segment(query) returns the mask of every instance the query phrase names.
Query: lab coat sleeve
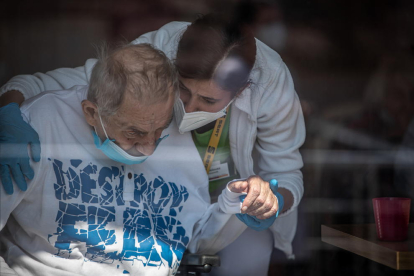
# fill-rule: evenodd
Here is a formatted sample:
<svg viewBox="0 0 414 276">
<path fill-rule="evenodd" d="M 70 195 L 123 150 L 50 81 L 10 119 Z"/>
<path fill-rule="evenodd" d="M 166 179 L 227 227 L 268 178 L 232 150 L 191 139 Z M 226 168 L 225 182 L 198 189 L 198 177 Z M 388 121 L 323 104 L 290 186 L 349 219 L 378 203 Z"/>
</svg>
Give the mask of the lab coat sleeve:
<svg viewBox="0 0 414 276">
<path fill-rule="evenodd" d="M 46 73 L 41 73 L 39 72 L 32 75 L 18 75 L 9 80 L 7 83 L 0 88 L 0 95 L 1 95 L 10 90 L 17 90 L 21 92 L 26 100 L 44 91 L 68 89 L 76 85 L 87 85 L 89 82 L 91 72 L 96 61 L 96 59 L 88 59 L 84 65 L 76 68 L 62 68 L 50 71 Z"/>
<path fill-rule="evenodd" d="M 12 78 L 4 85 L 0 89 L 0 95 L 1 95 L 10 90 L 17 90 L 21 92 L 26 100 L 44 91 L 68 89 L 76 85 L 87 85 L 89 82 L 92 70 L 96 62 L 96 59 L 88 59 L 83 66 L 75 68 L 62 68 L 53 70 L 46 73 L 36 73 L 32 75 L 19 75 Z M 182 32 L 185 30 L 189 23 L 185 22 L 172 22 L 165 25 L 158 30 L 144 34 L 131 42 L 133 44 L 148 43 L 163 51 L 170 59 L 175 58 L 177 46 Z"/>
<path fill-rule="evenodd" d="M 241 204 L 239 196 L 243 193 L 233 193 L 227 188 L 225 188 L 219 197 L 217 203 L 210 205 L 210 206 L 200 220 L 195 224 L 193 232 L 193 237 L 187 249 L 192 253 L 207 254 L 214 254 L 224 248 L 236 239 L 247 227 L 239 221 L 234 214 L 240 213 Z"/>
<path fill-rule="evenodd" d="M 187 26 L 191 23 L 185 22 L 179 22 L 175 21 L 167 24 L 162 27 L 158 30 L 144 34 L 139 37 L 131 42 L 133 44 L 147 43 L 152 45 L 156 48 L 163 51 L 169 59 L 174 60 L 176 56 L 177 49 L 179 41 L 183 32 L 187 29 Z"/>
<path fill-rule="evenodd" d="M 269 79 L 266 80 L 267 85 L 260 101 L 257 117 L 257 137 L 254 149 L 256 153 L 255 160 L 256 171 L 264 180 L 276 179 L 279 184 L 279 188 L 286 188 L 292 193 L 294 200 L 293 206 L 279 217 L 285 216 L 297 207 L 303 195 L 304 191 L 302 174 L 300 170 L 303 165 L 302 158 L 299 149 L 305 141 L 305 124 L 299 99 L 294 89 L 293 81 L 289 71 L 284 63 L 280 61 L 280 65 L 276 70 L 274 74 L 269 74 Z"/>
</svg>

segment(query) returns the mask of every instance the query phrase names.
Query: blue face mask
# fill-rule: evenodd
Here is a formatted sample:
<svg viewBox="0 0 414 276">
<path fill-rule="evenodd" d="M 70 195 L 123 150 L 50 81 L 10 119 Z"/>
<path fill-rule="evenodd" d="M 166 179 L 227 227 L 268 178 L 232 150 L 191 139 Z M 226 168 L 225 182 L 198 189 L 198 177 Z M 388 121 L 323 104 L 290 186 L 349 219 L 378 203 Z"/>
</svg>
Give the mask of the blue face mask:
<svg viewBox="0 0 414 276">
<path fill-rule="evenodd" d="M 102 144 L 100 139 L 96 133 L 96 130 L 92 132 L 94 138 L 94 142 L 95 146 L 103 152 L 106 156 L 115 161 L 129 165 L 139 164 L 145 161 L 149 156 L 133 156 L 124 151 L 124 150 L 114 143 L 115 140 L 110 140 L 107 135 L 105 128 L 102 123 L 100 115 L 99 116 L 101 123 L 101 125 L 107 138 Z M 163 137 L 158 139 L 156 143 L 156 149 L 161 141 L 170 135 L 166 135 Z"/>
</svg>

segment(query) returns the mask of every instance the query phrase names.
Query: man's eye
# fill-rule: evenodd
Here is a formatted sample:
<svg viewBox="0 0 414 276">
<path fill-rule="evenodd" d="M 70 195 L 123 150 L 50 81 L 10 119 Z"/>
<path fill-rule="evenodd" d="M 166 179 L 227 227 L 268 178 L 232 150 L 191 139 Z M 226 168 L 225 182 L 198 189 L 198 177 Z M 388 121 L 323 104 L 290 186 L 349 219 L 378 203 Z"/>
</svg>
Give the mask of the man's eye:
<svg viewBox="0 0 414 276">
<path fill-rule="evenodd" d="M 124 134 L 128 137 L 132 137 L 136 136 L 137 133 L 135 132 L 127 132 Z"/>
<path fill-rule="evenodd" d="M 133 138 L 138 136 L 142 137 L 145 136 L 145 133 L 138 131 L 127 131 L 129 132 L 125 132 L 125 136 L 128 138 Z"/>
</svg>

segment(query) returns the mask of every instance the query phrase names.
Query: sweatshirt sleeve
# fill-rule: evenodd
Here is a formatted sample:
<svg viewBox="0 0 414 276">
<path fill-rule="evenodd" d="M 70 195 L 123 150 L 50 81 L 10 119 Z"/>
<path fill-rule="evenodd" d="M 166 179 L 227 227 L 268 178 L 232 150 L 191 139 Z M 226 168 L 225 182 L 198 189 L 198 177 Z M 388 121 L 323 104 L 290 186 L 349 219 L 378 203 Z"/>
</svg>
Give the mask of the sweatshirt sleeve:
<svg viewBox="0 0 414 276">
<path fill-rule="evenodd" d="M 12 78 L 4 85 L 0 89 L 0 95 L 1 95 L 10 90 L 17 90 L 21 92 L 26 100 L 42 92 L 50 90 L 57 90 L 68 89 L 76 85 L 86 85 L 89 83 L 90 77 L 94 64 L 96 63 L 96 59 L 89 59 L 84 63 L 86 65 L 75 68 L 62 68 L 50 71 L 46 73 L 41 73 L 39 72 L 32 75 L 19 75 Z"/>
<path fill-rule="evenodd" d="M 9 267 L 7 263 L 6 263 L 2 257 L 0 257 L 0 267 L 1 275 L 4 276 L 18 276 L 18 275 L 14 270 Z"/>
<path fill-rule="evenodd" d="M 9 195 L 5 193 L 3 189 L 1 189 L 0 194 L 0 230 L 2 230 L 6 224 L 8 219 L 12 213 L 23 199 L 25 192 L 16 189 L 12 195 Z M 30 183 L 28 183 L 29 188 L 30 187 Z M 14 181 L 12 185 L 15 185 Z M 1 179 L 0 182 L 1 184 Z"/>
<path fill-rule="evenodd" d="M 233 193 L 226 187 L 222 192 L 218 199 L 218 202 L 211 205 L 210 206 L 200 220 L 195 224 L 193 232 L 193 237 L 188 247 L 188 250 L 193 253 L 206 254 L 214 254 L 224 248 L 236 239 L 248 227 L 239 220 L 234 214 L 240 213 L 241 207 L 241 202 L 239 197 L 246 193 Z"/>
</svg>

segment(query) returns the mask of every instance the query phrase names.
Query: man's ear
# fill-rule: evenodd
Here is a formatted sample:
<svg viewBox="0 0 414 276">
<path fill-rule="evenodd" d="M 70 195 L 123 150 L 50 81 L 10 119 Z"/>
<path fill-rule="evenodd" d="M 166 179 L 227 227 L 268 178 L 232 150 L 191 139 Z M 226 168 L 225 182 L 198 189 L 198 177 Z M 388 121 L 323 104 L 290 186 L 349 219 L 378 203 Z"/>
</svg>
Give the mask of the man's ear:
<svg viewBox="0 0 414 276">
<path fill-rule="evenodd" d="M 81 104 L 82 104 L 82 109 L 86 120 L 88 124 L 94 127 L 95 127 L 99 125 L 97 120 L 98 120 L 97 105 L 88 100 L 83 100 Z"/>
</svg>

